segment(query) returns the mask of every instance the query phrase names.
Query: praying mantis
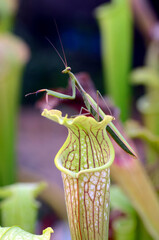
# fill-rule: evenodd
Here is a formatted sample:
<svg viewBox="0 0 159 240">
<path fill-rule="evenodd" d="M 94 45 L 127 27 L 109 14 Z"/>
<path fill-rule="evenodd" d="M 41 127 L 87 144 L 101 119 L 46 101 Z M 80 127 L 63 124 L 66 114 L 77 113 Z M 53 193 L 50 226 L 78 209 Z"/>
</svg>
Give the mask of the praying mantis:
<svg viewBox="0 0 159 240">
<path fill-rule="evenodd" d="M 85 91 L 75 76 L 71 71 L 71 67 L 68 66 L 63 46 L 58 29 L 57 25 L 55 20 L 55 24 L 60 43 L 62 50 L 64 58 L 64 60 L 56 48 L 50 40 L 46 37 L 46 39 L 51 45 L 59 56 L 65 67 L 65 69 L 61 72 L 64 74 L 68 74 L 71 80 L 72 84 L 72 95 L 68 95 L 47 89 L 42 89 L 32 93 L 31 93 L 24 95 L 27 96 L 31 94 L 36 94 L 40 92 L 46 92 L 46 98 L 50 95 L 58 98 L 74 100 L 76 96 L 76 88 L 78 89 L 81 94 L 82 97 L 86 107 L 88 111 L 97 121 L 100 120 L 104 119 L 105 115 L 106 115 L 91 96 Z M 106 129 L 107 131 L 119 146 L 127 153 L 136 158 L 137 158 L 136 154 L 126 140 L 118 130 L 112 122 L 111 122 L 107 125 Z"/>
<path fill-rule="evenodd" d="M 69 67 L 66 65 L 65 64 L 65 69 L 61 72 L 64 74 L 68 74 L 71 80 L 72 86 L 72 95 L 68 95 L 64 94 L 54 91 L 47 89 L 42 89 L 37 91 L 33 93 L 30 93 L 25 96 L 27 96 L 31 94 L 36 94 L 40 92 L 46 92 L 47 95 L 46 96 L 50 95 L 58 98 L 74 100 L 76 96 L 76 88 L 78 89 L 81 94 L 84 101 L 85 105 L 87 109 L 94 118 L 98 121 L 98 119 L 100 120 L 104 119 L 105 115 L 105 114 L 95 101 L 83 88 L 76 77 L 75 76 L 71 71 L 71 67 Z M 136 157 L 136 153 L 134 151 L 112 122 L 106 127 L 106 129 L 107 131 L 115 141 L 123 150 L 129 154 L 134 157 Z"/>
</svg>

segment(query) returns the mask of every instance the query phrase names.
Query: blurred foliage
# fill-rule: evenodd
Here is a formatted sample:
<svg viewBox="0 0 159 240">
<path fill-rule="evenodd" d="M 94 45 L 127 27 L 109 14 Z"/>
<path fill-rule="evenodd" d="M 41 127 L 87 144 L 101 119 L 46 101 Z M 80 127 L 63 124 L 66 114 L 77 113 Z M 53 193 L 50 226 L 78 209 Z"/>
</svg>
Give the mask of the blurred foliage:
<svg viewBox="0 0 159 240">
<path fill-rule="evenodd" d="M 141 139 L 148 144 L 151 148 L 155 150 L 158 155 L 159 153 L 159 137 L 158 135 L 154 135 L 150 130 L 143 126 L 139 124 L 140 123 L 134 120 L 128 120 L 125 125 L 126 127 L 126 131 L 129 136 L 134 139 L 137 138 Z"/>
<path fill-rule="evenodd" d="M 1 210 L 1 223 L 3 227 L 10 227 L 16 225 L 27 231 L 31 233 L 35 233 L 35 228 L 37 220 L 37 215 L 39 206 L 39 202 L 35 201 L 35 199 L 44 188 L 45 188 L 46 184 L 43 182 L 39 183 L 18 183 L 0 188 L 0 198 L 3 199 L 0 204 Z"/>
<path fill-rule="evenodd" d="M 158 239 L 159 233 L 159 224 L 158 226 L 159 218 L 159 203 L 156 192 L 144 167 L 139 158 L 135 159 L 130 156 L 124 152 L 122 152 L 115 144 L 115 151 L 116 155 L 114 163 L 111 167 L 111 176 L 115 183 L 119 185 L 123 191 L 124 191 L 131 202 L 132 205 L 136 211 L 144 225 L 146 229 L 149 233 L 154 239 Z M 152 204 L 154 211 L 150 207 L 150 203 Z M 129 144 L 133 147 L 133 142 Z M 142 231 L 141 229 L 137 231 Z"/>
<path fill-rule="evenodd" d="M 137 218 L 136 213 L 127 197 L 124 194 L 120 189 L 118 186 L 112 185 L 110 191 L 110 201 L 111 211 L 119 211 L 124 215 L 119 216 L 113 223 L 113 227 L 115 238 L 115 240 L 133 240 L 137 239 Z"/>
<path fill-rule="evenodd" d="M 126 195 L 124 193 L 117 185 L 113 185 L 111 188 L 110 193 L 111 198 L 110 199 L 111 210 L 111 214 L 116 213 L 116 217 L 113 222 L 114 240 L 130 240 L 128 239 L 135 240 L 151 240 L 153 239 L 148 233 L 140 219 L 138 217 L 137 213 L 134 209 L 130 201 Z"/>
<path fill-rule="evenodd" d="M 27 61 L 29 57 L 29 50 L 25 43 L 24 43 L 18 38 L 8 33 L 9 34 L 0 34 L 0 53 L 1 51 L 0 60 L 0 86 L 1 90 L 0 99 L 0 110 L 1 114 L 0 123 L 0 157 L 1 155 L 0 162 L 0 186 L 9 184 L 15 182 L 15 171 L 16 167 L 15 156 L 15 141 L 17 117 L 18 105 L 19 105 L 18 100 L 19 100 L 21 81 L 20 82 L 21 75 L 24 65 Z"/>
<path fill-rule="evenodd" d="M 0 33 L 6 32 L 7 31 L 11 29 L 14 23 L 14 19 L 18 6 L 18 0 L 1 0 L 0 3 Z"/>
<path fill-rule="evenodd" d="M 140 98 L 137 102 L 137 107 L 140 112 L 142 115 L 144 126 L 149 131 L 155 136 L 159 136 L 159 123 L 158 125 L 159 119 L 159 71 L 159 42 L 157 41 L 153 41 L 149 46 L 146 56 L 145 61 L 145 66 L 134 70 L 131 75 L 131 82 L 134 84 L 141 85 L 141 84 L 145 86 L 145 91 L 146 91 L 145 95 Z M 158 161 L 158 153 L 157 155 L 153 148 L 147 148 L 146 151 L 147 151 L 146 158 L 147 162 L 152 163 Z"/>
<path fill-rule="evenodd" d="M 15 14 L 19 3 L 15 0 L 1 0 L 0 3 L 0 59 L 0 87 L 1 91 L 0 98 L 0 110 L 1 114 L 0 123 L 0 157 L 1 155 L 0 164 L 0 186 L 12 183 L 15 181 L 15 171 L 16 167 L 15 158 L 15 145 L 16 123 L 17 119 L 16 119 L 18 108 L 18 101 L 20 94 L 20 87 L 21 83 L 20 80 L 22 71 L 24 66 L 28 60 L 29 56 L 29 50 L 25 43 L 17 37 L 14 36 L 8 32 L 12 24 L 14 24 L 13 17 Z"/>
<path fill-rule="evenodd" d="M 128 0 L 114 0 L 109 4 L 104 4 L 97 8 L 95 12 L 99 25 L 101 37 L 103 65 L 104 77 L 105 88 L 105 92 L 110 96 L 114 103 L 119 108 L 121 112 L 120 116 L 123 122 L 127 119 L 130 113 L 130 85 L 128 81 L 128 76 L 130 69 L 131 65 L 132 47 L 132 34 L 133 30 L 131 12 Z"/>
</svg>

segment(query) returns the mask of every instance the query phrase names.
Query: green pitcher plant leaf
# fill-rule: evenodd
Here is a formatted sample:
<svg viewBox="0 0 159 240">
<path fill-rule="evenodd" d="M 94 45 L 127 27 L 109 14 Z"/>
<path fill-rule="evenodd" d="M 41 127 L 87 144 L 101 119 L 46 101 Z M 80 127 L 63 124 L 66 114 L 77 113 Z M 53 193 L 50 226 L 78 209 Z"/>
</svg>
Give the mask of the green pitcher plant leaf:
<svg viewBox="0 0 159 240">
<path fill-rule="evenodd" d="M 21 76 L 24 66 L 29 59 L 30 54 L 29 49 L 25 43 L 17 37 L 12 35 L 13 34 L 0 34 L 0 88 L 1 92 L 0 97 L 0 110 L 1 114 L 0 121 L 0 157 L 0 186 L 3 186 L 11 184 L 15 182 L 16 175 L 15 150 L 15 146 L 16 140 L 15 142 L 16 132 L 18 111 L 19 101 L 21 89 Z M 2 3 L 0 0 L 0 5 L 6 1 L 2 0 Z"/>
<path fill-rule="evenodd" d="M 0 227 L 0 240 L 31 240 L 50 240 L 51 234 L 52 232 L 53 234 L 53 229 L 50 227 L 49 227 L 44 230 L 42 235 L 35 235 L 25 231 L 20 228 L 16 226 L 11 226 L 13 227 Z"/>
<path fill-rule="evenodd" d="M 137 223 L 136 219 L 133 218 L 129 216 L 130 217 L 124 218 L 122 218 L 115 221 L 113 225 L 114 231 L 115 233 L 114 234 L 115 238 L 113 239 L 118 240 L 135 240 L 140 238 L 136 238 Z M 145 239 L 144 239 L 142 240 L 147 240 Z"/>
<path fill-rule="evenodd" d="M 81 115 L 74 118 L 62 117 L 62 113 L 57 110 L 50 110 L 44 109 L 42 115 L 68 128 L 68 136 L 65 142 L 55 157 L 55 166 L 61 171 L 64 185 L 66 204 L 72 240 L 91 239 L 91 240 L 100 239 L 108 239 L 109 208 L 109 198 L 110 176 L 110 172 L 109 168 L 113 162 L 114 158 L 114 149 L 105 129 L 107 124 L 109 124 L 113 119 L 113 117 L 107 115 L 101 122 L 97 122 L 94 118 Z"/>
<path fill-rule="evenodd" d="M 130 69 L 131 65 L 132 45 L 132 17 L 130 5 L 130 1 L 124 0 L 113 0 L 109 3 L 105 3 L 95 9 L 95 15 L 98 21 L 101 36 L 102 56 L 103 61 L 104 80 L 105 88 L 108 94 L 113 100 L 116 106 L 118 106 L 121 111 L 121 116 L 122 121 L 125 121 L 129 115 L 130 109 L 130 97 L 131 93 L 130 86 L 128 83 L 128 76 Z"/>
<path fill-rule="evenodd" d="M 3 199 L 1 202 L 0 206 L 1 210 L 2 226 L 5 227 L 10 227 L 14 225 L 18 225 L 26 231 L 33 233 L 35 232 L 35 227 L 36 223 L 39 204 L 35 199 L 44 188 L 45 188 L 46 184 L 43 182 L 39 183 L 19 183 L 3 187 L 0 188 L 0 198 Z"/>
<path fill-rule="evenodd" d="M 159 119 L 159 100 L 158 96 L 159 88 L 159 61 L 158 57 L 159 51 L 158 44 L 156 41 L 152 41 L 149 46 L 146 54 L 145 61 L 145 65 L 142 67 L 136 69 L 132 72 L 131 77 L 133 83 L 136 84 L 144 84 L 146 88 L 146 93 L 144 96 L 140 97 L 138 101 L 137 102 L 137 108 L 142 115 L 144 124 L 153 134 L 159 135 L 159 127 L 158 123 Z M 150 163 L 154 162 L 154 160 L 158 158 L 157 157 L 155 153 L 148 148 L 147 151 L 147 155 L 146 153 L 147 158 L 146 160 Z"/>
<path fill-rule="evenodd" d="M 0 22 L 0 33 L 2 33 L 7 32 L 7 31 L 12 29 L 14 22 L 14 18 L 15 18 L 18 7 L 18 1 L 14 0 L 11 1 L 2 0 L 0 2 L 0 17 L 1 15 Z"/>
</svg>

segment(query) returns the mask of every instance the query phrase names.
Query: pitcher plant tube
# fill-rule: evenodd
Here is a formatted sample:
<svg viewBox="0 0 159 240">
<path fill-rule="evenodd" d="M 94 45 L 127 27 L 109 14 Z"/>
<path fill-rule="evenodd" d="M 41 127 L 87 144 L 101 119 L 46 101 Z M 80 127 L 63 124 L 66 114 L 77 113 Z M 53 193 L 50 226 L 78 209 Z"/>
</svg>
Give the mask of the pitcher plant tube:
<svg viewBox="0 0 159 240">
<path fill-rule="evenodd" d="M 94 118 L 81 115 L 74 118 L 63 117 L 61 112 L 57 110 L 49 110 L 45 109 L 41 115 L 69 128 L 68 129 L 68 136 L 65 142 L 55 157 L 55 165 L 61 172 L 63 180 L 68 217 L 72 240 L 85 239 L 108 239 L 109 208 L 110 168 L 110 167 L 114 159 L 114 150 L 111 142 L 105 130 L 107 125 L 113 120 L 112 116 L 107 115 L 101 122 L 97 122 Z"/>
</svg>

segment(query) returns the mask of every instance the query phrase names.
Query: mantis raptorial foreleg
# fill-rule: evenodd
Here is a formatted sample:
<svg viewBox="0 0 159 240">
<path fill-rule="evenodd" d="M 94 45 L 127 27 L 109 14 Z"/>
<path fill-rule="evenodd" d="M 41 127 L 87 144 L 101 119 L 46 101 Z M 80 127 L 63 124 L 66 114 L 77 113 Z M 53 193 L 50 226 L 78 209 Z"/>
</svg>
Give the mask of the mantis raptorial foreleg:
<svg viewBox="0 0 159 240">
<path fill-rule="evenodd" d="M 52 90 L 46 89 L 42 89 L 32 93 L 27 94 L 24 96 L 30 96 L 28 95 L 36 94 L 42 92 L 46 92 L 47 96 L 50 96 L 48 95 L 63 99 L 68 99 L 72 100 L 75 99 L 76 94 L 76 90 L 75 81 L 74 79 L 71 79 L 72 83 L 72 93 L 71 97 L 70 95 L 63 94 Z M 66 73 L 68 73 L 64 71 L 68 71 L 72 70 L 68 67 L 61 72 Z"/>
<path fill-rule="evenodd" d="M 51 90 L 45 89 L 40 90 L 34 93 L 37 93 L 45 91 L 46 91 L 46 94 L 49 95 L 59 98 L 66 99 L 75 99 L 76 93 L 76 88 L 78 89 L 81 94 L 84 101 L 86 107 L 89 112 L 93 115 L 96 120 L 100 119 L 100 120 L 104 118 L 105 117 L 105 113 L 102 110 L 94 100 L 83 88 L 75 76 L 71 71 L 71 69 L 70 67 L 66 67 L 62 72 L 63 73 L 67 73 L 69 76 L 72 82 L 72 94 L 71 96 L 69 95 L 62 94 Z M 131 155 L 135 157 L 136 157 L 136 155 L 132 148 L 131 148 L 127 142 L 121 134 L 117 129 L 112 122 L 108 125 L 107 125 L 106 129 L 119 146 L 125 151 Z"/>
</svg>

